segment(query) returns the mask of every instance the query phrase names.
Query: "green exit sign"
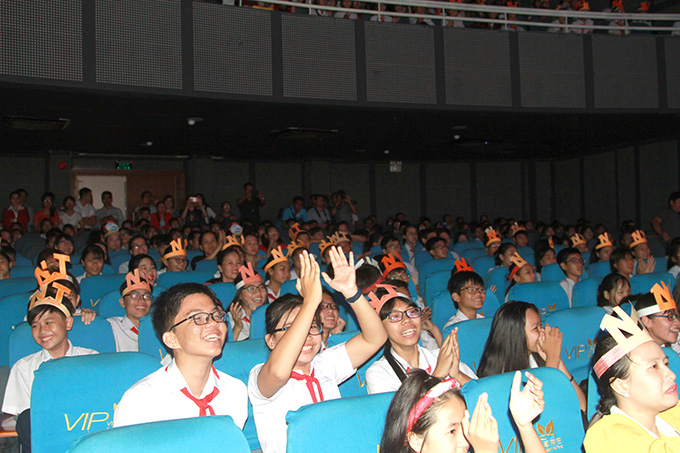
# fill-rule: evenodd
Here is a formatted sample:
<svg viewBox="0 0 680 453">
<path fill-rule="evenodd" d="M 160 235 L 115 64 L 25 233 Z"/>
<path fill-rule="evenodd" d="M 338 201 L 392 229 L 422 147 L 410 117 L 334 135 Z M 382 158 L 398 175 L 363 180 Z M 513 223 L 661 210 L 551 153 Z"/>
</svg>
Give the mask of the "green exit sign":
<svg viewBox="0 0 680 453">
<path fill-rule="evenodd" d="M 132 164 L 129 162 L 116 162 L 116 169 L 121 170 L 131 170 L 132 168 Z"/>
</svg>

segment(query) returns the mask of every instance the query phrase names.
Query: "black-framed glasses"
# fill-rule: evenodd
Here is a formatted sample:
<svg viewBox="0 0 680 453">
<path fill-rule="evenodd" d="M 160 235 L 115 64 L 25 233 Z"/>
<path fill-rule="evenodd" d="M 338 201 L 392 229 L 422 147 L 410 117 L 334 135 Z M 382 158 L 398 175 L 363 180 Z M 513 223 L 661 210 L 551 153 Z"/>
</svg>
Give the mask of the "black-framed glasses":
<svg viewBox="0 0 680 453">
<path fill-rule="evenodd" d="M 392 323 L 396 323 L 402 321 L 404 314 L 409 318 L 413 319 L 421 317 L 421 309 L 417 307 L 411 307 L 404 311 L 394 310 L 388 313 L 385 319 Z"/>
<path fill-rule="evenodd" d="M 266 288 L 265 287 L 263 284 L 259 284 L 261 285 L 243 287 L 245 288 L 243 289 L 249 293 L 253 293 L 256 291 L 260 291 Z"/>
<path fill-rule="evenodd" d="M 336 311 L 338 310 L 338 305 L 334 303 L 321 303 L 319 306 L 321 310 L 322 310 L 330 309 Z"/>
<path fill-rule="evenodd" d="M 461 288 L 460 292 L 464 291 L 471 295 L 485 293 L 485 289 L 483 288 L 468 286 L 470 287 L 467 287 Z"/>
<path fill-rule="evenodd" d="M 123 297 L 130 297 L 133 301 L 137 301 L 141 298 L 145 301 L 150 301 L 154 300 L 152 294 L 141 294 L 135 292 L 128 294 Z"/>
<path fill-rule="evenodd" d="M 185 322 L 191 319 L 197 326 L 208 324 L 210 318 L 219 323 L 225 323 L 227 319 L 227 313 L 222 310 L 217 310 L 211 313 L 203 312 L 197 313 L 186 318 L 173 325 L 169 330 L 171 330 Z"/>
<path fill-rule="evenodd" d="M 566 261 L 569 263 L 575 264 L 577 263 L 584 264 L 585 262 L 586 261 L 582 258 L 573 258 Z"/>
<path fill-rule="evenodd" d="M 322 333 L 323 325 L 322 323 L 318 323 L 314 322 L 310 325 L 309 334 L 312 335 L 319 335 Z M 281 332 L 285 332 L 290 329 L 291 326 L 287 326 L 277 329 L 276 329 L 271 333 Z"/>
<path fill-rule="evenodd" d="M 651 317 L 658 318 L 666 318 L 671 322 L 675 321 L 676 319 L 680 319 L 680 314 L 674 313 L 671 314 L 663 315 L 658 314 L 648 315 L 648 317 L 653 318 Z"/>
</svg>

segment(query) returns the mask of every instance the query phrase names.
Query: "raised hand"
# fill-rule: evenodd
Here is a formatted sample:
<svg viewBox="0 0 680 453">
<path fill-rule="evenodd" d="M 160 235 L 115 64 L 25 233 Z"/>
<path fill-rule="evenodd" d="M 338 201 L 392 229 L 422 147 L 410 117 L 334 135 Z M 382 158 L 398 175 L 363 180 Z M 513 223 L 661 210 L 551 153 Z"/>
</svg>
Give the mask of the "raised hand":
<svg viewBox="0 0 680 453">
<path fill-rule="evenodd" d="M 454 359 L 453 355 L 454 353 L 452 347 L 453 340 L 453 336 L 449 334 L 444 341 L 440 349 L 436 365 L 432 375 L 443 379 L 447 377 L 452 366 L 453 360 Z"/>
<path fill-rule="evenodd" d="M 307 251 L 303 251 L 299 256 L 300 264 L 300 274 L 295 287 L 303 298 L 305 303 L 310 302 L 316 303 L 318 305 L 322 299 L 322 291 L 320 279 L 320 271 L 318 263 L 311 257 Z"/>
<path fill-rule="evenodd" d="M 469 413 L 466 409 L 465 414 L 462 422 L 465 435 L 468 441 L 476 453 L 497 453 L 499 442 L 498 426 L 488 402 L 488 393 L 482 393 L 479 397 L 471 418 L 468 422 Z"/>
<path fill-rule="evenodd" d="M 546 366 L 557 368 L 561 360 L 560 351 L 561 353 L 562 338 L 563 334 L 560 332 L 558 327 L 551 327 L 550 325 L 546 324 L 543 332 L 538 342 L 539 354 L 546 362 Z"/>
<path fill-rule="evenodd" d="M 516 371 L 513 379 L 510 397 L 509 408 L 514 420 L 518 427 L 528 426 L 543 412 L 545 405 L 542 388 L 543 383 L 537 378 L 529 372 L 524 372 L 529 381 L 520 392 L 521 380 L 521 371 Z"/>
<path fill-rule="evenodd" d="M 332 280 L 325 272 L 322 274 L 325 281 L 335 290 L 342 293 L 346 298 L 354 295 L 357 291 L 356 278 L 356 274 L 354 266 L 354 257 L 352 252 L 349 253 L 349 262 L 340 248 L 333 246 L 329 248 L 329 255 L 335 276 Z"/>
</svg>

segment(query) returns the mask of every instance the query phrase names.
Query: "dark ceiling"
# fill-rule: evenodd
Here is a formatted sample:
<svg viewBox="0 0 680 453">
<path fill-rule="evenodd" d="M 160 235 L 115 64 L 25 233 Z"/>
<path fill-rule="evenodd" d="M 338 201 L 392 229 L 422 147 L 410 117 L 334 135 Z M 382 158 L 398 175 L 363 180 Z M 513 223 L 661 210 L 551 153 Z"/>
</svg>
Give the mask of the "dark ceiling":
<svg viewBox="0 0 680 453">
<path fill-rule="evenodd" d="M 561 157 L 593 152 L 618 145 L 680 135 L 680 117 L 677 113 L 659 114 L 600 113 L 596 114 L 539 112 L 422 110 L 399 108 L 363 108 L 320 105 L 300 105 L 187 99 L 183 97 L 97 92 L 62 88 L 50 88 L 0 83 L 0 115 L 4 118 L 0 130 L 0 152 L 7 154 L 57 150 L 102 154 L 185 155 L 208 155 L 250 159 L 293 159 L 324 158 L 357 160 L 385 158 L 387 149 L 391 159 L 510 159 L 520 157 Z M 68 118 L 71 122 L 64 130 L 47 132 L 11 129 L 7 125 L 7 117 L 28 117 L 42 119 Z M 204 119 L 191 127 L 186 121 L 194 116 Z"/>
</svg>

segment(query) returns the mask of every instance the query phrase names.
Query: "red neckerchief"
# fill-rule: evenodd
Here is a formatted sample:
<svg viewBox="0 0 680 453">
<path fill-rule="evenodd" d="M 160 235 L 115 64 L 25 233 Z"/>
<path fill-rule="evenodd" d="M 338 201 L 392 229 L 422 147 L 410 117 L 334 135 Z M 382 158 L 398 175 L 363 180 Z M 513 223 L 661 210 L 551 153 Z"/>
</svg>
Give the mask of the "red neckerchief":
<svg viewBox="0 0 680 453">
<path fill-rule="evenodd" d="M 139 334 L 138 328 L 133 326 L 130 330 L 137 335 Z"/>
<path fill-rule="evenodd" d="M 219 389 L 215 386 L 212 392 L 201 399 L 194 397 L 186 387 L 180 390 L 184 395 L 195 403 L 199 408 L 199 417 L 207 416 L 209 411 L 210 415 L 215 415 L 214 409 L 208 404 L 219 394 Z M 215 369 L 212 365 L 212 370 L 218 380 L 220 378 Z"/>
<path fill-rule="evenodd" d="M 320 401 L 324 401 L 323 393 L 320 385 L 319 380 L 314 377 L 314 371 L 313 368 L 309 376 L 292 370 L 291 378 L 300 381 L 305 381 L 308 390 L 311 396 L 314 403 L 316 403 Z M 315 384 L 318 390 L 319 399 L 317 400 L 316 393 L 314 389 Z"/>
</svg>

